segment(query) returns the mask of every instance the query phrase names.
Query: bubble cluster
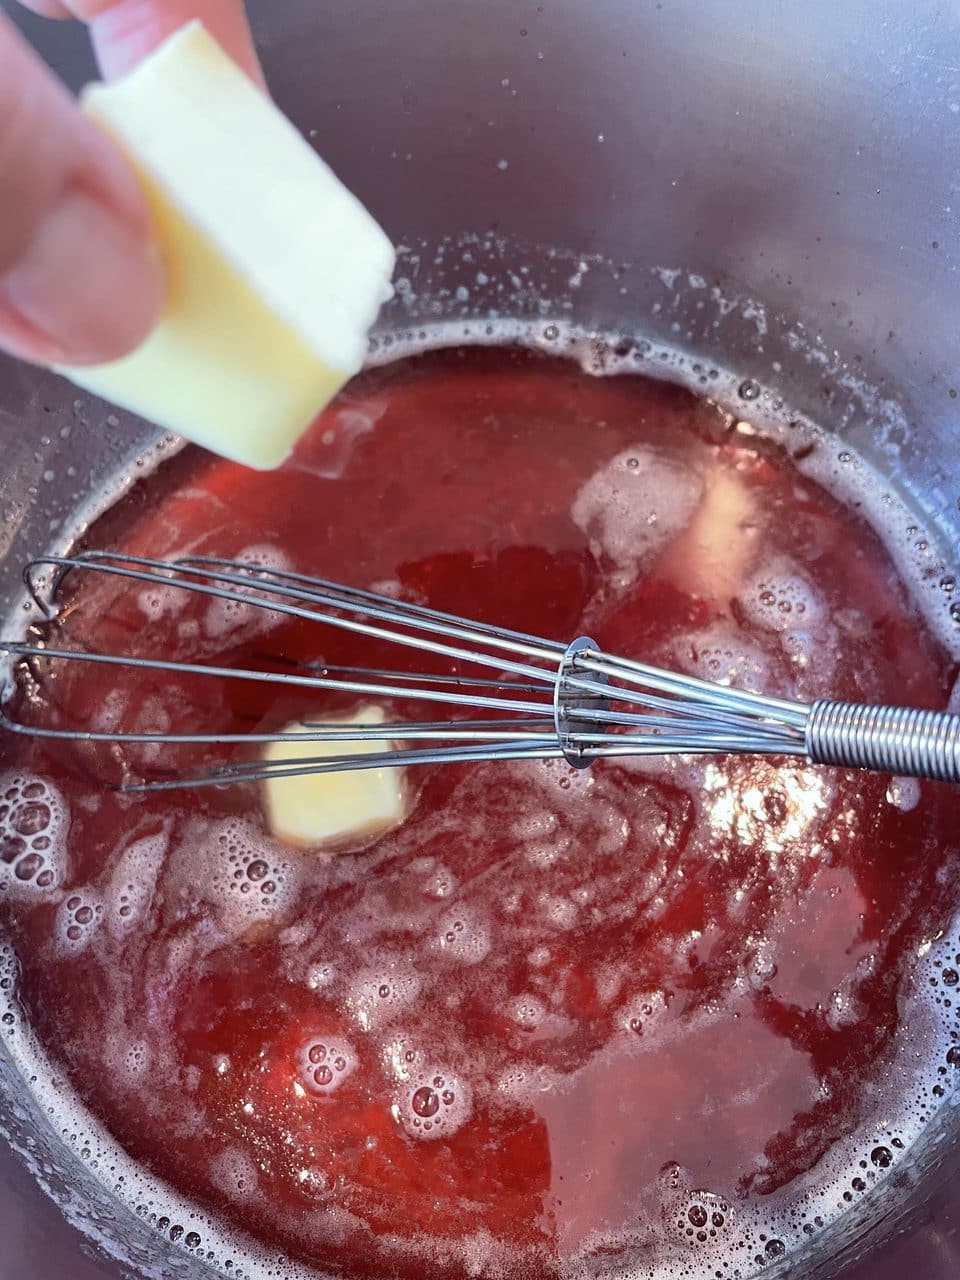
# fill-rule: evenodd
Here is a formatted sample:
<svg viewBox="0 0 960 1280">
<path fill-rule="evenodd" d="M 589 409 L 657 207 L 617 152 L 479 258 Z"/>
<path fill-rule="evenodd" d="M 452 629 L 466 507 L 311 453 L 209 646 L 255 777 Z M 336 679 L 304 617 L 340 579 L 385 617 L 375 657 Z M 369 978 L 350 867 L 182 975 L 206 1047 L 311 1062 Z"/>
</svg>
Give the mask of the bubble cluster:
<svg viewBox="0 0 960 1280">
<path fill-rule="evenodd" d="M 476 965 L 489 954 L 491 946 L 491 929 L 489 923 L 473 908 L 464 907 L 459 909 L 453 908 L 441 914 L 437 921 L 433 945 L 443 956 L 451 961 L 466 965 Z"/>
<path fill-rule="evenodd" d="M 241 636 L 247 641 L 254 635 L 268 632 L 283 620 L 282 613 L 270 608 L 262 592 L 257 595 L 256 578 L 252 576 L 250 586 L 227 584 L 227 588 L 233 592 L 233 599 L 214 598 L 209 601 L 203 621 L 203 627 L 207 637 L 219 639 L 229 635 L 235 639 Z M 237 560 L 273 572 L 289 572 L 293 567 L 289 558 L 277 548 L 268 544 L 256 544 L 243 549 L 234 556 Z"/>
<path fill-rule="evenodd" d="M 649 1041 L 667 1008 L 666 994 L 658 989 L 633 996 L 626 1002 L 621 1011 L 619 1020 L 622 1027 L 632 1036 Z"/>
<path fill-rule="evenodd" d="M 700 678 L 724 685 L 731 685 L 748 691 L 769 693 L 774 691 L 769 661 L 759 648 L 750 644 L 741 633 L 729 624 L 718 623 L 710 628 L 681 638 L 676 644 L 678 663 L 683 669 Z"/>
<path fill-rule="evenodd" d="M 103 921 L 104 906 L 99 894 L 88 888 L 80 888 L 71 891 L 65 896 L 57 912 L 57 934 L 59 945 L 63 951 L 80 953 L 89 946 Z"/>
<path fill-rule="evenodd" d="M 704 1190 L 693 1192 L 686 1213 L 677 1220 L 677 1229 L 690 1241 L 702 1245 L 717 1239 L 728 1225 L 730 1214 L 730 1206 L 723 1197 Z"/>
<path fill-rule="evenodd" d="M 785 557 L 779 558 L 761 568 L 747 584 L 739 599 L 744 612 L 755 624 L 768 630 L 780 632 L 816 626 L 824 617 L 825 611 L 823 603 L 809 579 L 794 562 Z"/>
<path fill-rule="evenodd" d="M 115 867 L 106 897 L 107 924 L 115 936 L 122 937 L 141 926 L 152 902 L 161 868 L 169 846 L 169 837 L 165 831 L 138 839 L 122 851 Z"/>
<path fill-rule="evenodd" d="M 142 1088 L 155 1062 L 155 1056 L 148 1040 L 141 1036 L 132 1036 L 124 1029 L 108 1031 L 104 1038 L 103 1049 L 104 1060 L 114 1081 L 134 1092 Z"/>
<path fill-rule="evenodd" d="M 302 863 L 299 856 L 263 833 L 257 824 L 244 817 L 234 817 L 210 824 L 199 824 L 171 847 L 165 866 L 165 885 L 186 900 L 209 903 L 221 928 L 230 936 L 243 936 L 269 922 L 281 921 L 295 904 L 300 883 Z"/>
<path fill-rule="evenodd" d="M 351 983 L 345 1002 L 360 1029 L 365 1032 L 390 1025 L 406 1009 L 416 1001 L 421 992 L 421 979 L 413 967 L 401 961 L 388 960 L 383 965 L 362 970 Z"/>
<path fill-rule="evenodd" d="M 189 599 L 189 594 L 172 583 L 171 585 L 152 585 L 137 594 L 137 603 L 141 611 L 150 623 L 178 616 L 184 609 Z"/>
<path fill-rule="evenodd" d="M 68 815 L 64 800 L 54 784 L 40 778 L 10 772 L 0 775 L 0 895 L 41 896 L 55 894 L 66 876 L 66 840 L 68 828 Z"/>
<path fill-rule="evenodd" d="M 505 1011 L 506 1016 L 523 1031 L 535 1031 L 543 1021 L 547 1013 L 546 1008 L 542 1000 L 534 994 L 527 993 L 513 998 L 508 1002 Z"/>
<path fill-rule="evenodd" d="M 356 1069 L 358 1061 L 354 1048 L 342 1037 L 332 1037 L 321 1033 L 305 1041 L 298 1052 L 297 1067 L 299 1078 L 308 1092 L 320 1096 L 330 1096 L 347 1080 Z"/>
<path fill-rule="evenodd" d="M 436 864 L 431 859 L 425 871 L 422 891 L 426 897 L 439 900 L 449 898 L 457 887 L 457 878 L 451 870 L 442 864 Z"/>
<path fill-rule="evenodd" d="M 465 1124 L 472 1112 L 472 1090 L 468 1084 L 448 1069 L 431 1065 L 413 1072 L 396 1096 L 393 1109 L 395 1117 L 412 1137 L 430 1141 L 451 1136 Z"/>
</svg>

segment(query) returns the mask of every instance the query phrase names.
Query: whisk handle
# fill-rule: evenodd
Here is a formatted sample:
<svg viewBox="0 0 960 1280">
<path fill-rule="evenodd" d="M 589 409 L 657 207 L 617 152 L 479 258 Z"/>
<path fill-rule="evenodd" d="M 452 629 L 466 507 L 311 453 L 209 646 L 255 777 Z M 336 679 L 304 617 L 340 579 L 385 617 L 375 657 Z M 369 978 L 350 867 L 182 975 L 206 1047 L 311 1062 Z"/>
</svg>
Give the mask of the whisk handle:
<svg viewBox="0 0 960 1280">
<path fill-rule="evenodd" d="M 938 781 L 960 782 L 960 715 L 919 709 L 821 700 L 811 706 L 805 733 L 807 753 L 813 763 L 849 766 Z"/>
</svg>

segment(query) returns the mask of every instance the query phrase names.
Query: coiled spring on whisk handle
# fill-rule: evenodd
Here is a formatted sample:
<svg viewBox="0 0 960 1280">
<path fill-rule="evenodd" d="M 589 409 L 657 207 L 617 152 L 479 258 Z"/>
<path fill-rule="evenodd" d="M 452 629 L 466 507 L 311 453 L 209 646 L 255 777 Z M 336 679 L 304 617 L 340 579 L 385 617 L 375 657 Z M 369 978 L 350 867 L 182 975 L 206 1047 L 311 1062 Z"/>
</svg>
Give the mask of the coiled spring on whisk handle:
<svg viewBox="0 0 960 1280">
<path fill-rule="evenodd" d="M 806 729 L 807 754 L 813 763 L 850 766 L 939 781 L 960 782 L 960 715 L 910 708 L 821 700 L 812 705 Z"/>
</svg>

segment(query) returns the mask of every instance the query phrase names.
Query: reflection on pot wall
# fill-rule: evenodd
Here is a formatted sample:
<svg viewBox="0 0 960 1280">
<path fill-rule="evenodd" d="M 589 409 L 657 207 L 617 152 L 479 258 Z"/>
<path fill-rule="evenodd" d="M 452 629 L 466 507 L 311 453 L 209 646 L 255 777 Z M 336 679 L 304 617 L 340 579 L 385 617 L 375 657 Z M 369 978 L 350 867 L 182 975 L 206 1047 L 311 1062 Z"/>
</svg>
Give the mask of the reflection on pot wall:
<svg viewBox="0 0 960 1280">
<path fill-rule="evenodd" d="M 834 429 L 924 508 L 943 555 L 955 554 L 960 532 L 960 463 L 955 422 L 960 385 L 956 135 L 960 122 L 960 23 L 934 3 L 771 5 L 760 0 L 614 0 L 596 4 L 408 1 L 319 6 L 312 0 L 251 0 L 251 13 L 268 76 L 278 101 L 402 245 L 396 298 L 381 324 L 382 332 L 444 318 L 481 328 L 493 313 L 520 316 L 544 327 L 558 320 L 642 340 L 643 368 L 656 371 L 663 346 L 756 381 L 761 394 Z M 0 372 L 5 465 L 0 481 L 0 589 L 10 598 L 25 555 L 69 535 L 74 512 L 123 473 L 134 476 L 156 442 L 154 431 L 83 396 L 52 375 L 2 362 Z M 33 1114 L 15 1115 L 16 1080 L 4 1069 L 0 1087 L 11 1101 L 5 1124 L 51 1168 L 44 1178 L 79 1220 L 97 1215 L 106 1234 L 123 1240 L 140 1274 L 188 1274 L 198 1266 L 173 1247 L 165 1261 L 156 1237 L 116 1221 L 108 1198 L 93 1206 L 92 1185 Z M 855 1274 L 898 1273 L 906 1258 L 922 1275 L 949 1277 L 957 1273 L 956 1212 L 943 1179 L 926 1182 L 919 1165 L 903 1176 L 920 1208 L 897 1243 Z M 82 33 L 19 15 L 18 20 L 73 85 L 90 74 Z M 14 1280 L 60 1264 L 3 1252 L 0 1276 Z M 955 1138 L 939 1131 L 928 1138 L 926 1161 L 958 1163 Z M 11 1170 L 10 1204 L 28 1201 L 31 1222 L 51 1212 Z M 49 1220 L 35 1247 L 74 1248 Z M 868 1237 L 850 1243 L 854 1254 L 870 1246 Z"/>
</svg>

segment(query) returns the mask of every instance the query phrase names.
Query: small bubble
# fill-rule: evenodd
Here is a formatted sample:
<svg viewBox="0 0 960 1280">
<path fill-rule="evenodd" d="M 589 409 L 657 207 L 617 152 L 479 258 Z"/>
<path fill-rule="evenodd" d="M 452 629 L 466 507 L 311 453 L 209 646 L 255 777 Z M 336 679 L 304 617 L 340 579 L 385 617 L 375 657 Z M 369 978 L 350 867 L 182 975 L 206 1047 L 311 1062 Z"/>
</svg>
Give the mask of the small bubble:
<svg viewBox="0 0 960 1280">
<path fill-rule="evenodd" d="M 956 986 L 960 980 L 960 974 L 956 969 L 950 968 L 943 969 L 942 978 L 944 985 L 949 986 Z"/>
<path fill-rule="evenodd" d="M 313 1077 L 317 1085 L 322 1087 L 330 1084 L 333 1079 L 333 1073 L 329 1066 L 324 1064 L 318 1067 L 313 1073 Z"/>
<path fill-rule="evenodd" d="M 38 834 L 49 825 L 51 818 L 51 811 L 47 805 L 37 802 L 31 802 L 23 807 L 16 815 L 12 823 L 14 829 L 19 835 L 30 836 Z"/>
<path fill-rule="evenodd" d="M 743 399 L 749 401 L 756 400 L 760 395 L 761 389 L 758 383 L 752 380 L 745 380 L 740 385 L 738 389 L 738 395 Z"/>
<path fill-rule="evenodd" d="M 870 1158 L 873 1164 L 879 1168 L 887 1168 L 893 1163 L 893 1156 L 891 1151 L 885 1146 L 877 1146 L 872 1150 Z"/>
<path fill-rule="evenodd" d="M 695 1204 L 689 1209 L 688 1214 L 689 1221 L 696 1227 L 700 1228 L 706 1226 L 708 1219 L 708 1214 L 706 1209 L 700 1204 Z"/>
<path fill-rule="evenodd" d="M 201 1242 L 201 1238 L 197 1232 L 188 1232 L 183 1241 L 188 1248 L 197 1248 Z"/>
<path fill-rule="evenodd" d="M 18 837 L 10 837 L 0 842 L 0 858 L 6 863 L 12 863 L 26 851 L 27 846 L 24 840 Z"/>
<path fill-rule="evenodd" d="M 766 1242 L 765 1248 L 765 1252 L 768 1258 L 774 1259 L 782 1257 L 786 1251 L 786 1247 L 783 1241 L 778 1238 L 772 1238 Z"/>
<path fill-rule="evenodd" d="M 20 859 L 15 868 L 15 875 L 18 880 L 23 881 L 28 881 L 32 879 L 43 866 L 43 858 L 38 854 L 32 854 Z"/>
<path fill-rule="evenodd" d="M 960 1068 L 960 1047 L 954 1045 L 947 1053 L 946 1060 L 949 1065 Z"/>
<path fill-rule="evenodd" d="M 326 1047 L 321 1044 L 315 1044 L 310 1048 L 308 1056 L 311 1064 L 316 1065 L 323 1061 L 326 1055 Z"/>
<path fill-rule="evenodd" d="M 267 875 L 268 869 L 267 863 L 262 860 L 258 859 L 252 862 L 248 868 L 247 874 L 251 881 L 257 881 L 261 880 Z"/>
<path fill-rule="evenodd" d="M 386 984 L 382 984 L 379 988 L 378 993 L 380 998 L 387 998 L 390 994 L 390 987 Z"/>
</svg>

